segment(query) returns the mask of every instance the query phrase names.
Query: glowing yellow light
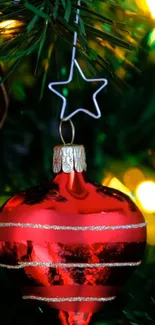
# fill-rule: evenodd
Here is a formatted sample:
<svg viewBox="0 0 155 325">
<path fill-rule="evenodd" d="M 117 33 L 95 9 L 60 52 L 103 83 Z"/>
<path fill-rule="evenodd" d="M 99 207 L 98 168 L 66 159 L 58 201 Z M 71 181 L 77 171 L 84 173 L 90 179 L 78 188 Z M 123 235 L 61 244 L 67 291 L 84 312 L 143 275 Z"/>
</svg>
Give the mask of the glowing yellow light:
<svg viewBox="0 0 155 325">
<path fill-rule="evenodd" d="M 152 18 L 155 18 L 155 0 L 145 0 L 147 1 L 147 5 L 152 16 Z"/>
<path fill-rule="evenodd" d="M 152 220 L 147 220 L 150 219 L 146 217 L 147 225 L 147 243 L 150 245 L 155 245 L 155 229 L 154 218 L 154 214 Z"/>
<path fill-rule="evenodd" d="M 137 168 L 131 168 L 129 169 L 124 173 L 123 178 L 123 182 L 127 188 L 128 187 L 132 192 L 135 192 L 135 188 L 143 181 L 145 180 L 145 178 L 141 170 Z"/>
<path fill-rule="evenodd" d="M 128 188 L 124 185 L 123 184 L 122 182 L 117 179 L 118 178 L 113 177 L 110 181 L 108 185 L 110 187 L 118 190 L 124 193 L 125 194 L 126 194 L 131 197 L 132 197 L 133 200 L 132 194 Z"/>
<path fill-rule="evenodd" d="M 0 22 L 0 28 L 5 28 L 9 29 L 15 27 L 16 27 L 16 20 L 8 20 Z"/>
<path fill-rule="evenodd" d="M 24 23 L 20 21 L 16 20 L 4 20 L 6 21 L 1 21 L 0 24 L 0 34 L 8 34 L 13 33 L 13 32 L 18 30 L 20 27 L 24 25 Z"/>
<path fill-rule="evenodd" d="M 155 212 L 155 182 L 151 181 L 146 181 L 139 184 L 139 185 L 136 190 L 136 194 L 139 201 L 142 207 L 146 212 L 151 213 Z"/>
</svg>

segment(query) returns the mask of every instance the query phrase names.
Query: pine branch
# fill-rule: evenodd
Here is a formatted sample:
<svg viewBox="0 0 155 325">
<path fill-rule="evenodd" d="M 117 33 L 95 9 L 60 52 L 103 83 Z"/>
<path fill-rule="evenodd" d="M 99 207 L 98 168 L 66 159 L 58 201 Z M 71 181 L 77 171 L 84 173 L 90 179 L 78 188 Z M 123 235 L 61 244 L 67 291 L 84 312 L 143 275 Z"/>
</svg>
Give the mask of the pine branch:
<svg viewBox="0 0 155 325">
<path fill-rule="evenodd" d="M 14 58 L 18 60 L 29 55 L 34 52 L 38 51 L 37 58 L 37 67 L 42 57 L 45 47 L 47 44 L 51 45 L 56 36 L 65 38 L 71 45 L 72 41 L 71 35 L 74 31 L 78 31 L 79 42 L 78 43 L 79 51 L 83 53 L 86 63 L 90 66 L 92 65 L 91 58 L 87 53 L 86 48 L 90 48 L 89 43 L 89 34 L 98 42 L 98 38 L 108 42 L 114 46 L 119 46 L 128 49 L 132 49 L 133 46 L 121 36 L 118 35 L 118 30 L 125 32 L 125 24 L 121 22 L 115 21 L 112 18 L 105 14 L 98 13 L 97 6 L 101 3 L 105 3 L 110 6 L 110 9 L 114 8 L 114 10 L 120 6 L 119 1 L 103 0 L 105 1 L 94 1 L 84 0 L 80 7 L 77 6 L 77 0 L 43 0 L 45 1 L 37 0 L 30 1 L 24 0 L 20 0 L 18 3 L 4 0 L 0 2 L 0 11 L 3 13 L 0 17 L 0 23 L 6 20 L 16 20 L 22 23 L 19 28 L 16 26 L 9 29 L 6 27 L 0 27 L 0 60 L 5 61 Z M 111 32 L 93 27 L 95 23 L 99 23 L 111 26 Z M 80 23 L 78 27 L 74 22 L 74 19 L 77 7 L 80 8 Z M 11 33 L 11 40 L 4 41 L 6 30 Z M 96 63 L 98 63 L 98 52 L 93 49 L 94 54 L 96 52 Z M 49 40 L 49 35 L 53 36 Z M 93 66 L 94 64 L 94 57 L 93 59 Z M 83 46 L 85 44 L 85 49 Z"/>
</svg>

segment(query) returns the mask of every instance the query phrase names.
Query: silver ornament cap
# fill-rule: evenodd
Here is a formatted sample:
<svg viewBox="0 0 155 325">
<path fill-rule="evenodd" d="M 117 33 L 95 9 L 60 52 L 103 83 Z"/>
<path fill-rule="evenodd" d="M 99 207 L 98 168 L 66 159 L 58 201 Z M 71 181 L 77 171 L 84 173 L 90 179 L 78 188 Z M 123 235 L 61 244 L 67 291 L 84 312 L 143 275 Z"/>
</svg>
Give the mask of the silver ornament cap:
<svg viewBox="0 0 155 325">
<path fill-rule="evenodd" d="M 64 173 L 69 173 L 74 170 L 77 172 L 81 172 L 86 171 L 87 167 L 86 164 L 86 160 L 85 149 L 83 145 L 82 145 L 68 144 L 70 145 L 65 145 L 57 146 L 54 148 L 53 157 L 53 171 L 54 173 L 58 173 L 61 171 L 66 172 Z"/>
</svg>

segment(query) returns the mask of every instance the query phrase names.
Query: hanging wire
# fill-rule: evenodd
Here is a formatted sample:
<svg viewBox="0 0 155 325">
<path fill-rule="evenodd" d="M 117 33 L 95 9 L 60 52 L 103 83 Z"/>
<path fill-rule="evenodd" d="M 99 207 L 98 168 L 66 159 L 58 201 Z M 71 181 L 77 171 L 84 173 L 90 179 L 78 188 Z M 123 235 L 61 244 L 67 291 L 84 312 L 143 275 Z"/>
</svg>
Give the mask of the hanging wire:
<svg viewBox="0 0 155 325">
<path fill-rule="evenodd" d="M 103 78 L 98 78 L 88 79 L 86 78 L 75 57 L 76 57 L 77 34 L 77 33 L 75 30 L 73 38 L 73 43 L 71 61 L 69 76 L 67 80 L 66 81 L 62 81 L 52 82 L 48 85 L 49 89 L 62 99 L 62 106 L 60 115 L 60 119 L 66 121 L 70 119 L 75 115 L 80 112 L 82 112 L 90 116 L 95 119 L 99 119 L 101 116 L 101 112 L 96 97 L 99 92 L 106 87 L 108 83 L 107 79 Z M 65 116 L 65 113 L 67 105 L 67 101 L 65 97 L 53 87 L 68 84 L 73 80 L 74 69 L 75 65 L 78 70 L 82 78 L 87 82 L 102 82 L 102 84 L 93 95 L 92 97 L 96 110 L 96 114 L 94 114 L 88 110 L 83 108 L 79 108 L 77 109 L 67 116 Z M 79 22 L 80 9 L 78 8 L 76 11 L 75 23 L 78 24 Z M 77 5 L 80 6 L 81 2 L 82 1 L 78 0 Z"/>
</svg>

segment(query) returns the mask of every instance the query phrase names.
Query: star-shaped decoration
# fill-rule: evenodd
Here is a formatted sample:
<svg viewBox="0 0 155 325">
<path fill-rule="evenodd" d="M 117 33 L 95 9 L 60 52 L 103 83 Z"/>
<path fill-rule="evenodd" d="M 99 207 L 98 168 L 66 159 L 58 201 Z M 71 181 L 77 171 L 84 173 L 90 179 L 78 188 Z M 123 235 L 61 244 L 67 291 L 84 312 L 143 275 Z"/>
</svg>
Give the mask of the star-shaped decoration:
<svg viewBox="0 0 155 325">
<path fill-rule="evenodd" d="M 100 118 L 101 117 L 101 113 L 96 97 L 100 91 L 106 87 L 108 83 L 107 79 L 102 78 L 92 79 L 87 79 L 84 74 L 78 63 L 76 59 L 73 60 L 75 61 L 72 61 L 70 72 L 68 80 L 64 81 L 55 82 L 51 82 L 48 87 L 50 87 L 48 88 L 62 99 L 62 106 L 61 110 L 60 119 L 62 119 L 65 121 L 69 120 L 70 119 L 76 114 L 79 112 L 82 112 L 96 119 Z M 83 108 L 79 108 L 77 109 L 67 116 L 65 116 L 66 107 L 67 105 L 67 101 L 65 97 L 53 87 L 55 86 L 66 85 L 70 83 L 72 81 L 73 77 L 74 69 L 74 67 L 75 65 L 83 79 L 87 82 L 102 82 L 103 84 L 94 92 L 92 97 L 96 110 L 96 114 L 94 114 L 88 110 Z"/>
</svg>

